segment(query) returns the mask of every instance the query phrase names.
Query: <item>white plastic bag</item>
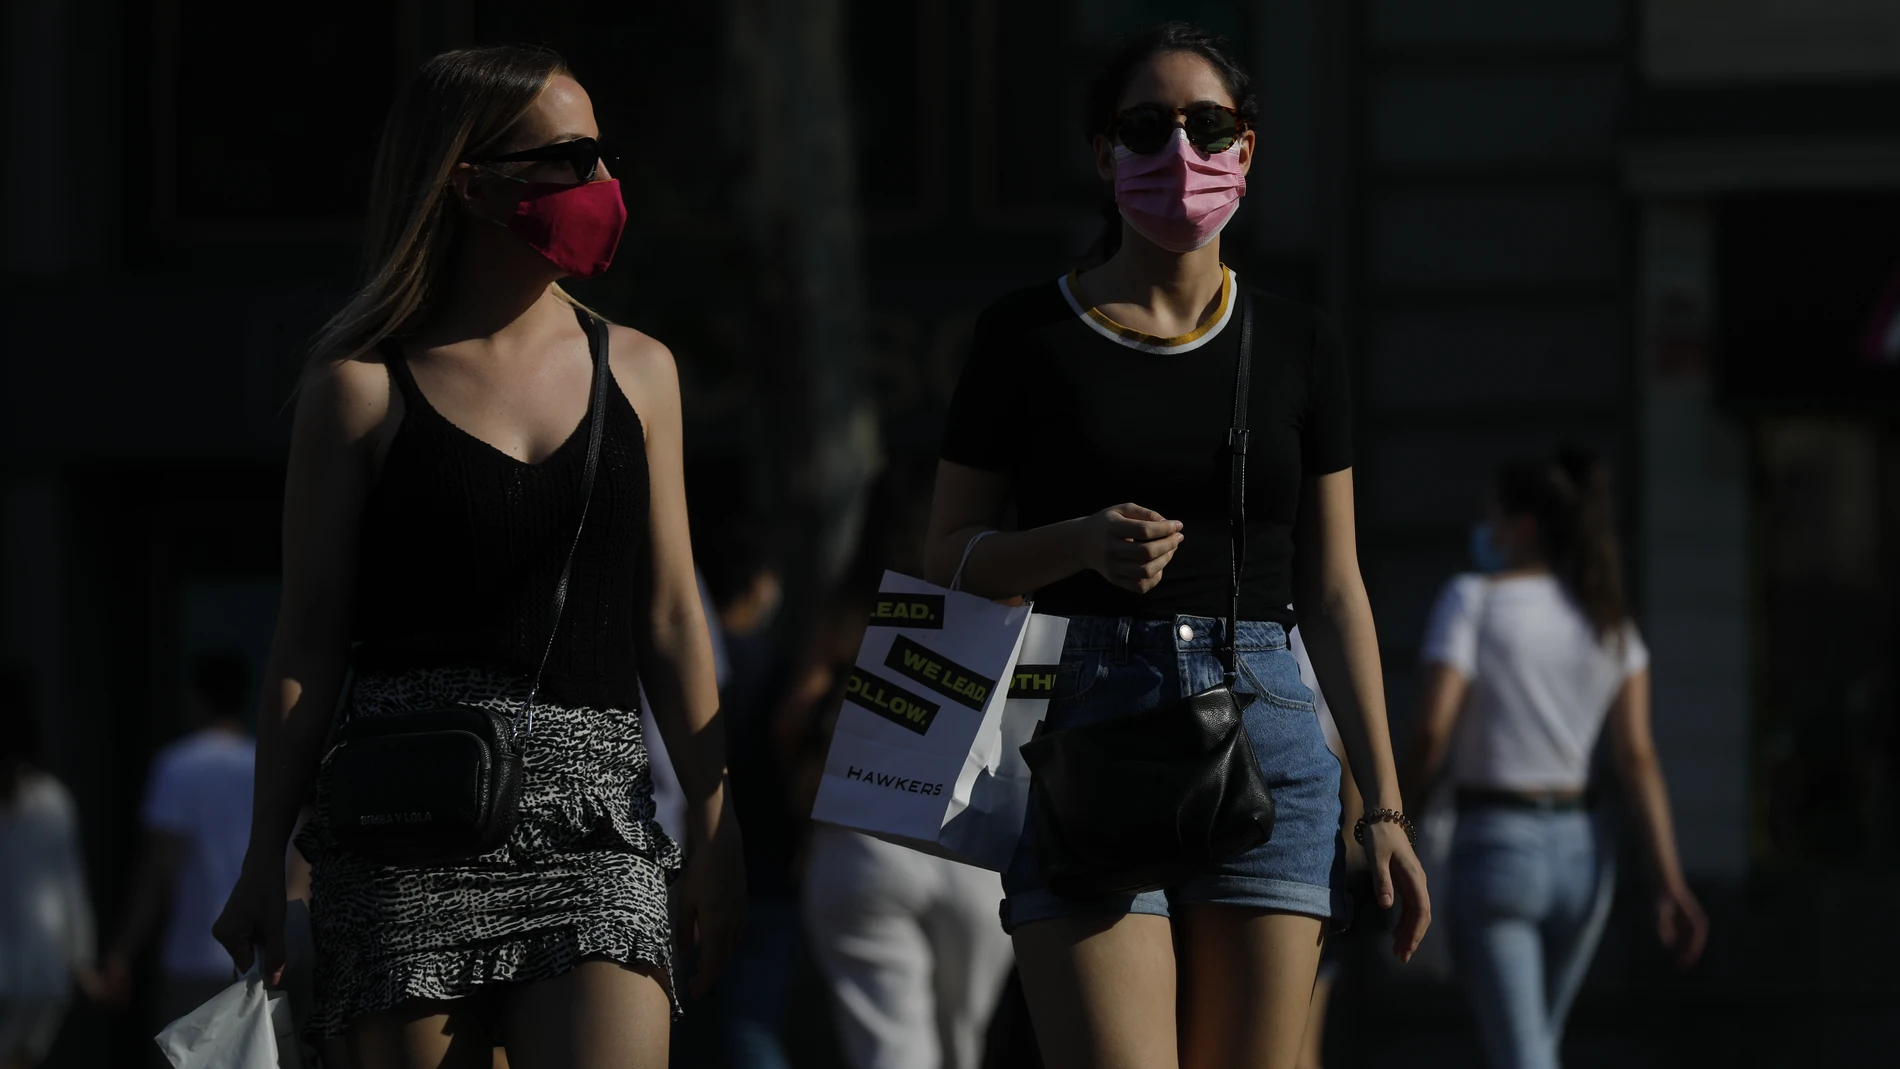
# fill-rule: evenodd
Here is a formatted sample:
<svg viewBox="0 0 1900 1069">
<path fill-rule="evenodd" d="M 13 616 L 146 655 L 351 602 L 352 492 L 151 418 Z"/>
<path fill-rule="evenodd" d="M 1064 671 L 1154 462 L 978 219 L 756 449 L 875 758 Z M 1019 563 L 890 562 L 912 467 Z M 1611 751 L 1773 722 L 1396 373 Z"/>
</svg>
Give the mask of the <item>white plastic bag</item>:
<svg viewBox="0 0 1900 1069">
<path fill-rule="evenodd" d="M 256 962 L 248 974 L 193 1011 L 167 1026 L 154 1040 L 175 1069 L 302 1069 L 290 1003 L 286 992 L 267 989 Z"/>
</svg>

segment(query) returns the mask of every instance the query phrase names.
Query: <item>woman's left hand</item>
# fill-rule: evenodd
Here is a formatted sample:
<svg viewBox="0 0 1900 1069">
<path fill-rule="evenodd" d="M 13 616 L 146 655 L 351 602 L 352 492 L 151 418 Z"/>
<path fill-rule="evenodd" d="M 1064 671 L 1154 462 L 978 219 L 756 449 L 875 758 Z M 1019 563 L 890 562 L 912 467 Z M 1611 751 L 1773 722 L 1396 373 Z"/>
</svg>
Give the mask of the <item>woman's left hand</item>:
<svg viewBox="0 0 1900 1069">
<path fill-rule="evenodd" d="M 682 878 L 676 929 L 676 984 L 680 965 L 693 962 L 689 993 L 694 999 L 705 995 L 736 948 L 744 928 L 747 898 L 747 887 L 740 832 L 727 793 L 711 832 L 694 832 Z"/>
<path fill-rule="evenodd" d="M 1394 934 L 1393 952 L 1402 962 L 1408 962 L 1418 948 L 1431 922 L 1431 906 L 1425 873 L 1404 830 L 1395 823 L 1381 821 L 1367 824 L 1365 846 L 1379 909 L 1390 909 L 1395 903 L 1395 895 L 1402 909 Z"/>
<path fill-rule="evenodd" d="M 1686 883 L 1677 878 L 1665 886 L 1656 896 L 1657 934 L 1664 947 L 1674 953 L 1678 968 L 1685 971 L 1692 967 L 1701 956 L 1708 937 L 1709 922 L 1700 904 Z"/>
</svg>

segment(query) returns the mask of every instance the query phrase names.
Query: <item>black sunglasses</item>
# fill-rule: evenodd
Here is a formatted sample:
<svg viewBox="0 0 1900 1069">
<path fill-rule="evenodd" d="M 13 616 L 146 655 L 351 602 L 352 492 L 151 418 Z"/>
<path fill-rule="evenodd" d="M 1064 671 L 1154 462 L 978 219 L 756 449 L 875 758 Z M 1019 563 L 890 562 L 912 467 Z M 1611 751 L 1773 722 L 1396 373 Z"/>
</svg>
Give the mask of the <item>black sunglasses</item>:
<svg viewBox="0 0 1900 1069">
<path fill-rule="evenodd" d="M 1121 112 L 1110 129 L 1130 151 L 1144 155 L 1162 151 L 1173 137 L 1176 115 L 1181 117 L 1188 141 L 1200 151 L 1211 154 L 1225 151 L 1233 145 L 1247 125 L 1233 108 L 1210 103 L 1197 103 L 1184 108 L 1173 108 L 1152 104 L 1136 105 Z"/>
<path fill-rule="evenodd" d="M 604 161 L 612 168 L 618 161 L 618 156 L 603 149 L 595 138 L 581 137 L 516 152 L 468 160 L 474 164 L 559 161 L 568 163 L 578 183 L 592 182 L 598 173 L 600 163 Z"/>
</svg>

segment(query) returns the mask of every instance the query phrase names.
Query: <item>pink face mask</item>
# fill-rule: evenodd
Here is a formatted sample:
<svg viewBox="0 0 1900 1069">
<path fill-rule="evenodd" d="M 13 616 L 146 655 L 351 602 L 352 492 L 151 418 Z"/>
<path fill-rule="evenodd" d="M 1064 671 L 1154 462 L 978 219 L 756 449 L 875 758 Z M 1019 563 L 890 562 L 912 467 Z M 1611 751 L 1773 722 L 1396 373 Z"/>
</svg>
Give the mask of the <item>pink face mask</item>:
<svg viewBox="0 0 1900 1069">
<path fill-rule="evenodd" d="M 1136 154 L 1124 146 L 1115 147 L 1115 198 L 1122 216 L 1136 231 L 1160 247 L 1180 254 L 1206 246 L 1232 217 L 1245 190 L 1238 145 L 1220 153 L 1204 154 L 1189 144 L 1185 130 L 1177 126 L 1167 147 L 1148 155 Z"/>
<path fill-rule="evenodd" d="M 508 228 L 569 277 L 585 279 L 595 277 L 608 270 L 628 217 L 617 179 L 576 184 L 526 183 Z"/>
</svg>

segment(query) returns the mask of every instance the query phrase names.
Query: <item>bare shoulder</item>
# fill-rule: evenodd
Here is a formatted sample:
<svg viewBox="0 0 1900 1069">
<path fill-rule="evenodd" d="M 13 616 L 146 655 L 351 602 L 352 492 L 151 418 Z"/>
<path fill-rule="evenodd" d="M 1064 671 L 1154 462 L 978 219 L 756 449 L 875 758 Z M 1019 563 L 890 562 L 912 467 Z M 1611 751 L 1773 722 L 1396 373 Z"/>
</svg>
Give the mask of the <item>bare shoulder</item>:
<svg viewBox="0 0 1900 1069">
<path fill-rule="evenodd" d="M 383 357 L 373 352 L 322 362 L 309 370 L 303 381 L 297 407 L 298 422 L 322 428 L 326 436 L 334 435 L 345 441 L 358 442 L 375 436 L 376 432 L 401 416 L 400 394 L 392 388 L 389 371 Z"/>
<path fill-rule="evenodd" d="M 653 337 L 633 328 L 616 324 L 610 326 L 609 341 L 610 367 L 618 384 L 636 411 L 645 419 L 677 411 L 679 404 L 678 372 L 674 356 L 668 347 Z"/>
</svg>

